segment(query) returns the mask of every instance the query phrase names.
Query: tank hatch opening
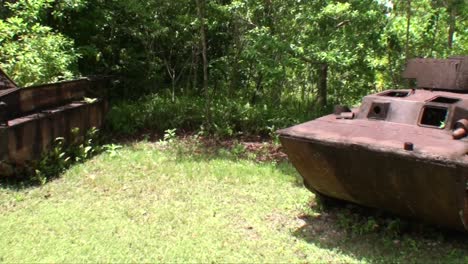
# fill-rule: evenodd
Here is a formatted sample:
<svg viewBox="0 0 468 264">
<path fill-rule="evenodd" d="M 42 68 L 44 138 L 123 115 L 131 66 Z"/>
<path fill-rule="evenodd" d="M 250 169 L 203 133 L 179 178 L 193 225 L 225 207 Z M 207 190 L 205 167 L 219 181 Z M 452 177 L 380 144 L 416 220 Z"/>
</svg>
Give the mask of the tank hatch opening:
<svg viewBox="0 0 468 264">
<path fill-rule="evenodd" d="M 421 118 L 420 125 L 433 127 L 440 128 L 444 128 L 445 126 L 446 121 L 448 113 L 448 108 L 430 106 L 426 106 L 423 108 L 423 112 Z"/>
<path fill-rule="evenodd" d="M 373 102 L 371 106 L 370 107 L 367 118 L 372 119 L 385 120 L 389 111 L 390 105 L 390 103 L 386 102 Z"/>
<path fill-rule="evenodd" d="M 387 92 L 386 92 L 379 94 L 379 96 L 394 97 L 405 97 L 409 96 L 410 92 L 408 91 L 389 91 Z"/>
<path fill-rule="evenodd" d="M 461 100 L 458 98 L 454 98 L 441 96 L 437 96 L 429 100 L 429 102 L 442 103 L 449 104 L 453 104 L 458 102 Z"/>
</svg>

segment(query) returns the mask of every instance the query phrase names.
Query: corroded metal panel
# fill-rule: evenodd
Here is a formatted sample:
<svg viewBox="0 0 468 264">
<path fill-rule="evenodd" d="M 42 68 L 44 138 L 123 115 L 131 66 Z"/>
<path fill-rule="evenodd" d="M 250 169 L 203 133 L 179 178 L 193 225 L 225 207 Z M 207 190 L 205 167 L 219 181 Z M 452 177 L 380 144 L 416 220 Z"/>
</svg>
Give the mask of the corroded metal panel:
<svg viewBox="0 0 468 264">
<path fill-rule="evenodd" d="M 403 74 L 404 78 L 417 79 L 417 88 L 443 89 L 444 90 L 455 90 L 468 91 L 468 57 L 455 57 L 448 59 L 413 59 L 409 60 L 406 69 Z"/>
<path fill-rule="evenodd" d="M 300 140 L 285 136 L 280 138 L 290 159 L 304 179 L 305 185 L 311 186 L 313 190 L 321 194 L 375 208 L 382 208 L 392 212 L 444 226 L 464 230 L 464 221 L 468 214 L 466 210 L 465 191 L 463 187 L 464 175 L 468 174 L 468 167 L 444 162 L 440 162 L 389 152 L 382 152 L 359 145 L 351 145 L 308 140 Z"/>
<path fill-rule="evenodd" d="M 51 145 L 57 137 L 62 137 L 67 140 L 71 139 L 73 129 L 78 128 L 78 132 L 77 137 L 84 137 L 87 131 L 93 127 L 100 127 L 103 121 L 101 117 L 105 113 L 104 101 L 100 100 L 92 103 L 80 102 L 75 102 L 56 108 L 52 110 L 15 119 L 10 121 L 7 129 L 8 133 L 8 157 L 10 161 L 15 164 L 23 164 L 31 160 L 39 158 Z"/>
<path fill-rule="evenodd" d="M 56 138 L 62 137 L 70 141 L 73 129 L 78 128 L 77 137 L 82 139 L 88 130 L 94 127 L 98 128 L 102 125 L 107 108 L 107 100 L 96 98 L 87 101 L 84 97 L 92 97 L 102 94 L 109 82 L 109 78 L 83 78 L 77 80 L 67 81 L 24 88 L 11 88 L 0 90 L 0 176 L 9 175 L 12 171 L 9 165 L 21 166 L 41 156 L 49 149 Z"/>
</svg>

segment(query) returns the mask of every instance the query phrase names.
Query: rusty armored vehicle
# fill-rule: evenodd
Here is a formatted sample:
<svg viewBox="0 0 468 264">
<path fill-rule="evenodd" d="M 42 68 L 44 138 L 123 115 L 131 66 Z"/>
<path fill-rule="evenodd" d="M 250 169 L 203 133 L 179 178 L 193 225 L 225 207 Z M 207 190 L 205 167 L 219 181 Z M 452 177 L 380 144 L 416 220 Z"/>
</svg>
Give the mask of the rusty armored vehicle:
<svg viewBox="0 0 468 264">
<path fill-rule="evenodd" d="M 360 107 L 353 109 L 337 108 L 335 113 L 301 124 L 278 131 L 283 146 L 290 160 L 302 176 L 306 187 L 321 197 L 343 200 L 370 207 L 379 208 L 401 215 L 446 227 L 468 232 L 468 57 L 455 57 L 448 59 L 413 59 L 409 61 L 403 77 L 416 80 L 416 89 L 389 90 L 365 96 Z"/>
<path fill-rule="evenodd" d="M 95 97 L 104 95 L 106 87 L 109 83 L 109 78 L 85 78 L 74 80 L 23 88 L 19 88 L 4 72 L 0 70 L 0 176 L 10 176 L 13 172 L 12 167 L 25 165 L 29 162 L 38 158 L 49 148 L 57 137 L 70 138 L 73 129 L 78 128 L 79 137 L 84 135 L 91 127 L 101 127 L 107 107 L 106 101 Z"/>
</svg>

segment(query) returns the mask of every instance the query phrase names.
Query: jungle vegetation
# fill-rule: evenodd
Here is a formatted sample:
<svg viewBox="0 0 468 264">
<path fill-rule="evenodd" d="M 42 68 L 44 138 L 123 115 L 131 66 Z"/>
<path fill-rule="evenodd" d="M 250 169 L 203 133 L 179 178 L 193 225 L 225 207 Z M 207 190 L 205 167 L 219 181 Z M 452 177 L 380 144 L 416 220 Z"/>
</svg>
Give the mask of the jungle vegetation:
<svg viewBox="0 0 468 264">
<path fill-rule="evenodd" d="M 446 58 L 450 56 L 468 54 L 468 3 L 463 0 L 262 0 L 150 0 L 146 1 L 130 0 L 0 0 L 0 66 L 21 85 L 29 85 L 89 74 L 108 74 L 117 77 L 116 85 L 109 94 L 115 103 L 110 115 L 110 126 L 119 132 L 130 133 L 146 127 L 162 131 L 171 128 L 207 131 L 229 136 L 239 132 L 266 133 L 279 127 L 307 119 L 330 110 L 334 104 L 355 105 L 364 94 L 384 89 L 404 87 L 408 85 L 400 76 L 407 58 L 416 57 Z"/>
<path fill-rule="evenodd" d="M 275 130 L 330 112 L 336 104 L 354 106 L 365 94 L 390 88 L 403 88 L 409 85 L 400 75 L 408 58 L 417 57 L 445 58 L 456 55 L 468 55 L 468 2 L 464 0 L 118 0 L 0 0 L 0 67 L 22 87 L 88 75 L 100 74 L 112 76 L 114 84 L 109 91 L 111 107 L 106 124 L 111 133 L 101 138 L 94 132 L 83 142 L 65 145 L 60 142 L 38 162 L 31 181 L 0 179 L 0 262 L 323 262 L 398 263 L 415 262 L 468 263 L 467 238 L 462 234 L 453 234 L 348 204 L 346 207 L 324 210 L 314 196 L 303 187 L 300 177 L 282 152 Z M 254 136 L 255 142 L 247 142 L 245 135 Z M 270 136 L 274 140 L 265 140 L 257 136 Z"/>
</svg>

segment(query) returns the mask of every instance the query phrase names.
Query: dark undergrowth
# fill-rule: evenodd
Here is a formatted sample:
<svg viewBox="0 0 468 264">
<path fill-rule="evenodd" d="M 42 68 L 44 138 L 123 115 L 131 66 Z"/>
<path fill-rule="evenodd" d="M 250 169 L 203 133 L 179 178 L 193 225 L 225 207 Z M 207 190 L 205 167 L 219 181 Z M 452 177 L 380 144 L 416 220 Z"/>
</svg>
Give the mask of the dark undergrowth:
<svg viewBox="0 0 468 264">
<path fill-rule="evenodd" d="M 212 99 L 207 112 L 207 101 L 204 97 L 183 96 L 177 97 L 174 102 L 169 97 L 156 94 L 152 94 L 133 101 L 121 101 L 114 104 L 109 113 L 107 122 L 109 130 L 116 134 L 127 135 L 148 131 L 162 133 L 167 130 L 176 128 L 180 132 L 196 132 L 201 134 L 222 137 L 233 137 L 245 135 L 272 136 L 276 130 L 309 120 L 320 115 L 324 112 L 311 109 L 304 103 L 293 100 L 283 101 L 279 103 L 261 103 L 251 104 L 248 99 L 242 98 L 231 99 L 220 96 Z"/>
</svg>

